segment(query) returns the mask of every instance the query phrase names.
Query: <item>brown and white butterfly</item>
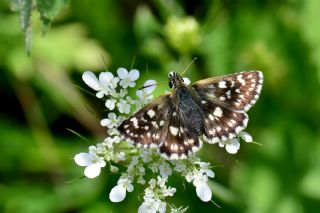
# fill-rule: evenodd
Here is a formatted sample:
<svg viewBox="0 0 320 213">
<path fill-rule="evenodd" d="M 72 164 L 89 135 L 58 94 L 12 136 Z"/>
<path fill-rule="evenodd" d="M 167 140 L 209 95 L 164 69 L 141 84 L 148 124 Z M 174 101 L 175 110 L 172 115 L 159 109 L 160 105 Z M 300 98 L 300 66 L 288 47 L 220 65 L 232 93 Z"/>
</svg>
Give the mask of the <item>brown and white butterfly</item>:
<svg viewBox="0 0 320 213">
<path fill-rule="evenodd" d="M 168 94 L 162 95 L 138 111 L 133 115 L 127 119 L 118 127 L 118 131 L 125 137 L 133 141 L 138 147 L 151 148 L 157 148 L 162 156 L 168 159 L 185 159 L 189 155 L 197 151 L 201 148 L 202 144 L 201 136 L 204 136 L 212 143 L 229 140 L 235 137 L 241 131 L 246 128 L 248 121 L 248 115 L 245 113 L 255 104 L 259 97 L 263 83 L 263 74 L 259 71 L 248 71 L 200 80 L 190 85 L 185 84 L 183 79 L 177 72 L 169 72 L 169 86 L 173 90 Z"/>
</svg>

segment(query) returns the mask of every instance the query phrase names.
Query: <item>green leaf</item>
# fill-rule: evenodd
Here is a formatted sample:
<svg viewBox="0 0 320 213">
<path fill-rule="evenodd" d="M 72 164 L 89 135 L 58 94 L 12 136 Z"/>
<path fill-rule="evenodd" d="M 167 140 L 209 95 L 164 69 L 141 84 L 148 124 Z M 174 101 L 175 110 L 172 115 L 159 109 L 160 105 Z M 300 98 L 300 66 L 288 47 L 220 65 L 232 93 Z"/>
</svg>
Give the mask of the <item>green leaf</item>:
<svg viewBox="0 0 320 213">
<path fill-rule="evenodd" d="M 51 22 L 54 17 L 58 15 L 61 10 L 66 6 L 68 5 L 69 1 L 70 0 L 36 0 L 37 10 L 38 10 L 40 14 L 40 18 L 42 25 L 42 29 L 43 33 L 46 33 L 50 28 Z"/>
</svg>

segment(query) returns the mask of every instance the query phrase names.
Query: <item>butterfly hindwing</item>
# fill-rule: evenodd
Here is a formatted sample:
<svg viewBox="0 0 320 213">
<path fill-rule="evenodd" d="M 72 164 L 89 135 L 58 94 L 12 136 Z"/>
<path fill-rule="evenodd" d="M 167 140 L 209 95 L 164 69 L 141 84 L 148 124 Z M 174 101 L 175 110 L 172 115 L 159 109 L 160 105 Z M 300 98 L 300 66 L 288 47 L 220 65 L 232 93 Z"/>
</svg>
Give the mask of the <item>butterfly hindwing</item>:
<svg viewBox="0 0 320 213">
<path fill-rule="evenodd" d="M 190 122 L 184 114 L 177 109 L 177 112 L 174 108 L 170 117 L 169 115 L 169 121 L 168 132 L 164 142 L 161 146 L 159 151 L 161 155 L 168 159 L 185 159 L 189 155 L 197 151 L 201 148 L 202 143 L 198 136 L 194 133 Z"/>
<path fill-rule="evenodd" d="M 204 135 L 209 139 L 208 142 L 210 143 L 214 143 L 231 139 L 235 137 L 241 131 L 247 126 L 248 120 L 248 115 L 244 112 L 240 112 L 230 111 L 229 109 L 216 105 L 211 105 L 211 106 L 202 111 L 202 115 L 204 123 Z"/>
<path fill-rule="evenodd" d="M 251 71 L 249 72 L 241 72 L 233 74 L 218 77 L 214 77 L 202 80 L 196 82 L 191 86 L 201 98 L 203 103 L 207 102 L 210 104 L 219 105 L 234 111 L 241 111 L 246 112 L 255 104 L 259 97 L 262 88 L 263 80 L 263 76 L 262 72 L 258 71 Z"/>
<path fill-rule="evenodd" d="M 170 114 L 171 106 L 171 99 L 169 95 L 164 95 L 159 97 L 141 109 L 129 118 L 124 121 L 118 128 L 118 130 L 124 137 L 128 138 L 134 142 L 134 144 L 140 147 L 150 148 L 151 147 L 155 148 L 160 146 L 167 136 L 168 120 L 168 115 Z"/>
</svg>

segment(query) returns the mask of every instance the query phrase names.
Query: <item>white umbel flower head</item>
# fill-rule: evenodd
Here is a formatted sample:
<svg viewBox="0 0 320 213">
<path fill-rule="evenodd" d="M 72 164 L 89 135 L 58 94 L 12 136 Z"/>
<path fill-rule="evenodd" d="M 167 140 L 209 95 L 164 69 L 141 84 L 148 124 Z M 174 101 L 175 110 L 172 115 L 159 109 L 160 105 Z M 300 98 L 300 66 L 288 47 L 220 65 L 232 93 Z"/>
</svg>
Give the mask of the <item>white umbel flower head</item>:
<svg viewBox="0 0 320 213">
<path fill-rule="evenodd" d="M 103 159 L 102 157 L 98 157 L 98 156 L 91 153 L 78 153 L 74 158 L 75 162 L 80 166 L 85 166 L 84 175 L 89 178 L 94 178 L 100 175 L 101 167 L 105 167 L 106 163 Z"/>
<path fill-rule="evenodd" d="M 127 69 L 123 68 L 119 68 L 117 71 L 117 73 L 120 79 L 120 86 L 122 86 L 124 88 L 130 87 L 134 87 L 136 85 L 135 82 L 139 77 L 140 75 L 139 71 L 135 69 L 129 71 L 128 73 Z"/>
<path fill-rule="evenodd" d="M 126 178 L 120 178 L 118 181 L 117 185 L 114 187 L 112 189 L 109 195 L 109 199 L 113 202 L 120 202 L 124 200 L 126 195 L 126 191 L 131 192 L 132 192 L 134 188 L 132 184 L 131 185 L 132 181 L 130 179 Z"/>
</svg>

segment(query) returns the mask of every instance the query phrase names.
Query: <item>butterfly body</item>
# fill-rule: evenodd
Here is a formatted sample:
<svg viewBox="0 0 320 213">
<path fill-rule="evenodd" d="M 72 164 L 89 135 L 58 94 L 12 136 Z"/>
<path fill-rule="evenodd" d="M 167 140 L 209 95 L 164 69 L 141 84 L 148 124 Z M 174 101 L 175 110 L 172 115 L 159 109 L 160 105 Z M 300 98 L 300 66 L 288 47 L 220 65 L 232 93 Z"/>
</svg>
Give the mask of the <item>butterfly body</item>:
<svg viewBox="0 0 320 213">
<path fill-rule="evenodd" d="M 209 143 L 214 143 L 231 139 L 247 126 L 248 118 L 246 111 L 257 101 L 262 87 L 263 79 L 262 73 L 258 71 L 237 73 L 219 77 L 215 77 L 198 81 L 191 85 L 186 85 L 180 75 L 174 72 L 169 73 L 169 87 L 173 89 L 170 94 L 164 95 L 159 97 L 141 109 L 132 116 L 126 120 L 118 127 L 118 131 L 127 138 L 132 140 L 137 146 L 148 148 L 158 148 L 163 157 L 170 159 L 182 159 L 195 152 L 201 148 L 202 144 L 201 135 L 205 136 L 209 141 Z"/>
</svg>

